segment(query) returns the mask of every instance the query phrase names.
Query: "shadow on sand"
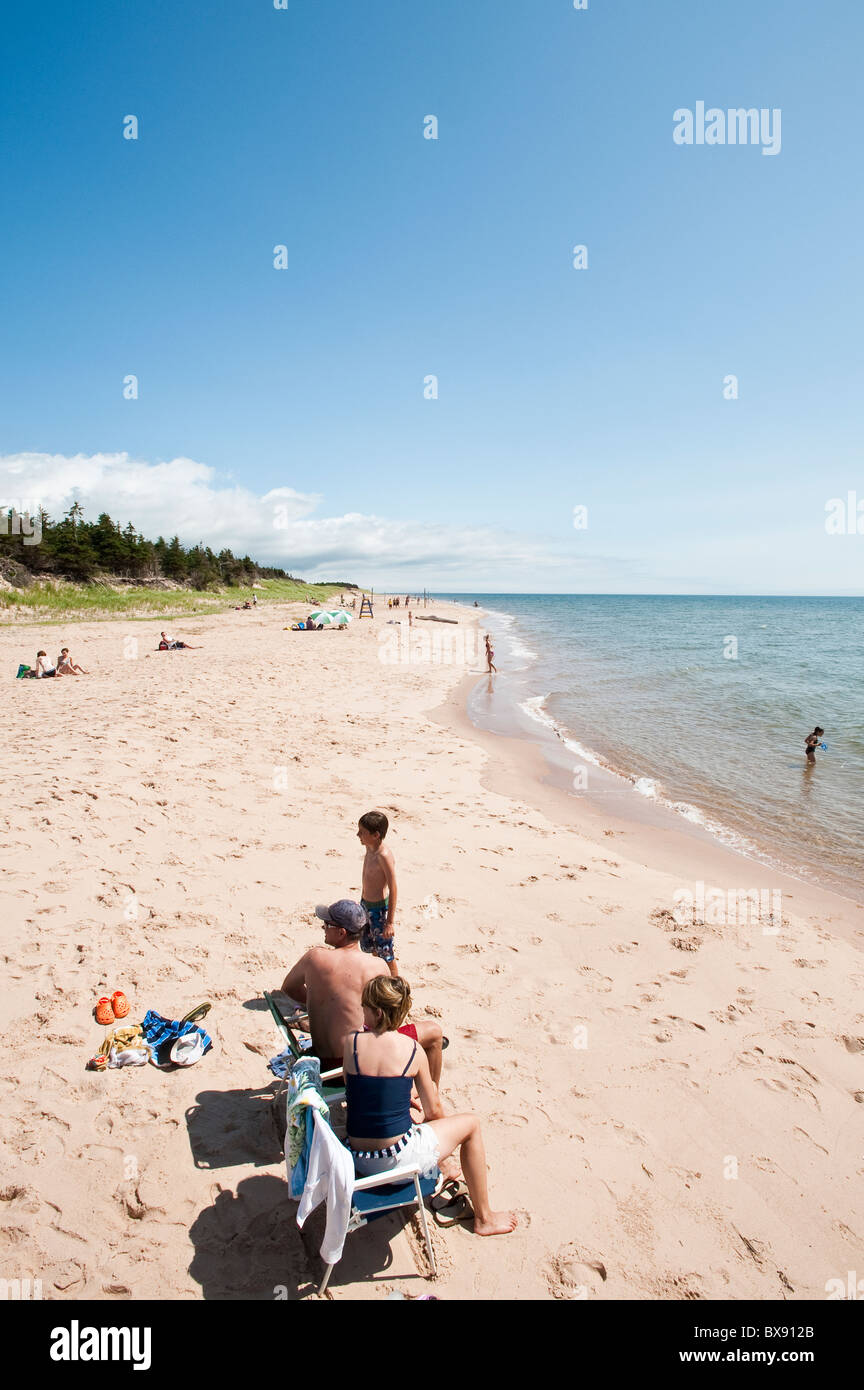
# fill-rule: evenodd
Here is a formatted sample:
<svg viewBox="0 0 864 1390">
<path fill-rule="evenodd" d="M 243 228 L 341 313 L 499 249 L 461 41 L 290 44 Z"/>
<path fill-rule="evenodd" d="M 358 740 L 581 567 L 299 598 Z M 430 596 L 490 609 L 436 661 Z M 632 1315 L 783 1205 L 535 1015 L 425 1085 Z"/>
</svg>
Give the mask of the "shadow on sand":
<svg viewBox="0 0 864 1390">
<path fill-rule="evenodd" d="M 195 1252 L 189 1271 L 207 1300 L 296 1300 L 314 1296 L 325 1268 L 318 1252 L 324 1235 L 326 1215 L 322 1205 L 309 1217 L 302 1233 L 296 1223 L 298 1204 L 291 1200 L 285 1174 L 280 1128 L 284 1123 L 284 1106 L 274 1117 L 273 1087 L 259 1090 L 201 1091 L 186 1116 L 190 1144 L 196 1168 L 214 1170 L 245 1165 L 264 1167 L 282 1166 L 280 1174 L 255 1174 L 238 1182 L 235 1192 L 214 1182 L 212 1204 L 201 1211 L 189 1231 Z M 347 1237 L 344 1255 L 331 1277 L 330 1287 L 336 1294 L 341 1286 L 387 1279 L 393 1264 L 391 1242 L 406 1223 L 418 1221 L 406 1214 L 392 1212 Z M 417 1270 L 409 1275 L 419 1294 L 432 1288 L 420 1272 L 426 1264 L 418 1229 L 408 1232 Z M 404 1259 L 399 1281 L 405 1278 Z"/>
</svg>

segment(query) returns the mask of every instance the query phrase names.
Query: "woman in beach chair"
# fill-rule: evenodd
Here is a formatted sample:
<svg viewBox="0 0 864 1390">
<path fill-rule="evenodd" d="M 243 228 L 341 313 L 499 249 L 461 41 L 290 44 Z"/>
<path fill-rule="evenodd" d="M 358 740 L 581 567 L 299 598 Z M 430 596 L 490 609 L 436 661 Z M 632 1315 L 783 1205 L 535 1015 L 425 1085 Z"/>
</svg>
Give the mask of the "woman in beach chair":
<svg viewBox="0 0 864 1390">
<path fill-rule="evenodd" d="M 518 1223 L 514 1213 L 491 1210 L 488 1194 L 485 1151 L 478 1118 L 472 1113 L 444 1115 L 437 1088 L 432 1081 L 425 1053 L 415 1042 L 397 1031 L 411 1009 L 411 988 L 402 978 L 382 975 L 368 981 L 361 995 L 366 1032 L 347 1035 L 343 1057 L 347 1110 L 347 1146 L 353 1155 L 357 1175 L 364 1177 L 383 1173 L 400 1165 L 417 1164 L 423 1174 L 431 1174 L 440 1162 L 461 1146 L 460 1158 L 473 1211 L 475 1235 L 508 1234 Z M 413 1124 L 410 1112 L 411 1085 L 417 1085 L 426 1115 L 435 1117 L 420 1125 Z"/>
</svg>

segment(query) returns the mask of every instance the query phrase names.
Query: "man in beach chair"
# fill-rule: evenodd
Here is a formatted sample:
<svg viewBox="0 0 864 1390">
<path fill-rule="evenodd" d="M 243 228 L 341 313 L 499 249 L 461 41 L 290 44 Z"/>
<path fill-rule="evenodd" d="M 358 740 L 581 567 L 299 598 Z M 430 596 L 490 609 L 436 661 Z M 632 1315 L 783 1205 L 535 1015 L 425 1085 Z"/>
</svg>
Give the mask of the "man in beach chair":
<svg viewBox="0 0 864 1390">
<path fill-rule="evenodd" d="M 324 946 L 312 947 L 290 970 L 282 985 L 282 992 L 307 1011 L 312 1039 L 312 1052 L 321 1059 L 322 1073 L 341 1067 L 343 1042 L 348 1034 L 363 1026 L 361 996 L 368 980 L 389 973 L 387 963 L 360 950 L 360 938 L 368 917 L 362 905 L 350 900 L 341 900 L 333 905 L 316 907 L 316 916 L 323 922 Z M 430 1019 L 413 1024 L 405 1024 L 403 1031 L 420 1044 L 427 1056 L 433 1081 L 438 1084 L 441 1075 L 443 1050 L 446 1045 L 440 1025 Z"/>
</svg>

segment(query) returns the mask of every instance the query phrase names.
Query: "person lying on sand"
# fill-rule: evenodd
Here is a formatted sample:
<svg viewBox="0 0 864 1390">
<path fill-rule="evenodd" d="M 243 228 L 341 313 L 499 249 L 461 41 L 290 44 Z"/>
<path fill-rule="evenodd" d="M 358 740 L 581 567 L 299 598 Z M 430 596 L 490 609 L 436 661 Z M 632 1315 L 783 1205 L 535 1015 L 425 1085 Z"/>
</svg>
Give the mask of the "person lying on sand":
<svg viewBox="0 0 864 1390">
<path fill-rule="evenodd" d="M 362 1177 L 384 1173 L 399 1165 L 417 1164 L 428 1177 L 460 1147 L 460 1160 L 474 1216 L 474 1233 L 483 1236 L 512 1233 L 518 1222 L 514 1212 L 493 1210 L 489 1201 L 485 1150 L 477 1116 L 472 1113 L 445 1115 L 424 1052 L 397 1030 L 411 1008 L 411 989 L 403 979 L 386 975 L 376 976 L 365 985 L 361 1000 L 365 1031 L 354 1031 L 345 1039 L 342 1062 L 346 1085 L 347 1145 L 353 1155 L 356 1173 Z M 427 1120 L 420 1125 L 412 1123 L 410 1101 L 413 1084 L 417 1084 Z M 383 1121 L 390 1134 L 371 1133 Z"/>
<path fill-rule="evenodd" d="M 159 650 L 196 649 L 202 649 L 202 647 L 195 647 L 181 640 L 170 639 L 164 631 L 160 635 L 160 639 Z"/>
<path fill-rule="evenodd" d="M 66 675 L 88 674 L 84 669 L 72 661 L 68 647 L 63 647 L 56 663 L 57 674 Z"/>
<path fill-rule="evenodd" d="M 358 903 L 344 899 L 329 906 L 318 906 L 314 911 L 323 924 L 324 945 L 311 948 L 291 969 L 283 982 L 282 991 L 307 1010 L 314 1054 L 321 1058 L 321 1071 L 333 1070 L 341 1066 L 344 1039 L 350 1032 L 363 1027 L 361 1000 L 363 988 L 369 980 L 389 973 L 385 962 L 360 950 L 361 936 L 368 920 L 365 909 Z M 429 1020 L 403 1026 L 405 1034 L 420 1043 L 427 1058 L 431 1075 L 436 1085 L 440 1079 L 443 1061 L 443 1033 L 439 1024 Z"/>
</svg>

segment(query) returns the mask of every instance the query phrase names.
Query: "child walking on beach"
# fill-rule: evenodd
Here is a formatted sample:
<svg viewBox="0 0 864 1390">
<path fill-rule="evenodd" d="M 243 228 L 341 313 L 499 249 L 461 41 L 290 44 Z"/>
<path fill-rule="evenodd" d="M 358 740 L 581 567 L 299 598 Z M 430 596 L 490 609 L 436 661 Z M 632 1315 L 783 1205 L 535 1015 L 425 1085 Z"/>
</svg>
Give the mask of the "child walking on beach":
<svg viewBox="0 0 864 1390">
<path fill-rule="evenodd" d="M 367 913 L 368 922 L 362 933 L 360 944 L 363 951 L 374 955 L 386 963 L 392 976 L 399 976 L 399 971 L 395 956 L 394 929 L 397 895 L 394 860 L 391 851 L 382 844 L 389 827 L 388 817 L 382 812 L 371 811 L 362 815 L 358 823 L 358 837 L 366 852 L 363 864 L 361 902 Z"/>
</svg>

